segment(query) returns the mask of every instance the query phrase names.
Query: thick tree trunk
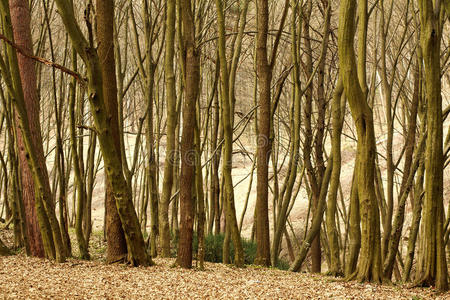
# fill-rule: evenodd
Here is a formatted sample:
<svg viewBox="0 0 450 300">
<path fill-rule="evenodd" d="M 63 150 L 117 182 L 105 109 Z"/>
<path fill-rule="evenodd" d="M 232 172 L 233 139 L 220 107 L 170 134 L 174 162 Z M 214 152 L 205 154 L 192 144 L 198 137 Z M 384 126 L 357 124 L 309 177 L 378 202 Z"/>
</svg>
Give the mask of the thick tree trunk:
<svg viewBox="0 0 450 300">
<path fill-rule="evenodd" d="M 114 55 L 113 23 L 114 21 L 114 0 L 109 0 L 105 1 L 96 1 L 97 23 L 98 53 L 100 61 L 102 61 L 101 67 L 101 71 L 103 79 L 103 86 L 104 100 L 107 112 L 110 119 L 110 130 L 116 152 L 120 154 L 120 140 L 118 122 L 118 113 L 117 90 Z M 106 225 L 107 247 L 107 262 L 111 263 L 119 261 L 125 260 L 127 256 L 127 245 L 119 214 L 117 210 L 116 203 L 110 181 L 106 177 Z M 121 155 L 117 158 L 121 161 Z"/>
<path fill-rule="evenodd" d="M 17 144 L 20 169 L 21 191 L 25 214 L 26 233 L 28 238 L 29 249 L 31 256 L 44 257 L 45 253 L 38 221 L 35 200 L 35 189 L 31 170 L 27 162 L 25 146 L 21 131 L 17 129 Z M 13 23 L 15 35 L 15 40 L 17 44 L 30 53 L 32 53 L 32 47 L 31 34 L 29 30 L 30 22 L 30 18 L 27 6 L 21 8 L 20 4 L 10 1 L 11 13 L 11 18 Z M 30 101 L 30 105 L 28 113 L 31 126 L 39 126 L 34 130 L 39 130 L 40 135 L 39 110 L 39 101 Z M 22 79 L 23 91 L 36 88 L 32 85 L 37 83 L 34 70 L 33 74 L 25 73 L 21 73 L 21 77 L 26 75 L 34 78 Z M 22 58 L 22 65 L 27 68 L 34 68 L 34 63 L 31 59 Z M 16 113 L 16 123 L 19 124 L 19 117 Z M 22 26 L 16 26 L 16 22 L 22 23 Z M 34 97 L 33 100 L 37 98 L 29 91 L 30 95 Z M 34 136 L 36 143 L 39 136 Z M 27 79 L 35 80 L 30 81 Z"/>
<path fill-rule="evenodd" d="M 194 215 L 193 191 L 194 185 L 195 152 L 194 145 L 194 130 L 196 119 L 196 103 L 199 90 L 198 86 L 200 79 L 200 54 L 195 43 L 194 17 L 191 8 L 191 0 L 180 0 L 183 29 L 184 56 L 185 70 L 185 96 L 183 108 L 183 128 L 181 144 L 181 164 L 180 187 L 180 233 L 177 258 L 177 264 L 184 268 L 192 268 L 192 246 Z"/>
<path fill-rule="evenodd" d="M 19 156 L 20 172 L 20 177 L 22 196 L 24 207 L 26 223 L 26 229 L 31 256 L 44 257 L 45 255 L 44 248 L 38 221 L 35 200 L 34 181 L 33 183 L 32 173 L 26 159 L 26 152 L 21 131 L 17 130 L 17 143 Z"/>
<path fill-rule="evenodd" d="M 356 0 L 345 0 L 340 3 L 339 31 L 338 36 L 339 64 L 345 92 L 357 130 L 358 143 L 357 150 L 356 177 L 353 184 L 357 184 L 357 193 L 360 205 L 361 225 L 361 244 L 360 257 L 355 273 L 347 277 L 349 280 L 355 277 L 360 281 L 382 282 L 380 228 L 379 210 L 375 192 L 375 154 L 376 150 L 372 111 L 366 100 L 365 69 L 365 42 L 367 26 L 367 0 L 361 1 L 358 5 L 359 14 L 358 39 L 359 44 L 358 51 L 358 70 L 356 64 L 354 46 Z"/>
<path fill-rule="evenodd" d="M 60 0 L 56 0 L 57 6 L 65 27 L 77 52 L 84 61 L 86 65 L 88 84 L 89 100 L 96 131 L 97 131 L 100 147 L 103 157 L 107 178 L 110 185 L 125 236 L 128 253 L 128 259 L 132 265 L 147 265 L 152 264 L 151 258 L 146 251 L 145 244 L 135 210 L 133 206 L 131 192 L 125 178 L 119 150 L 116 136 L 120 132 L 113 129 L 118 127 L 117 121 L 117 117 L 108 110 L 104 96 L 102 68 L 98 54 L 92 43 L 88 42 L 82 33 L 76 21 L 73 9 L 67 1 Z M 113 17 L 109 16 L 106 20 L 110 20 L 104 24 L 98 24 L 104 21 L 97 8 L 97 14 L 98 18 L 97 27 L 108 26 L 112 28 L 112 24 Z M 113 8 L 113 1 L 97 3 L 107 6 L 103 9 Z M 86 18 L 90 33 L 92 34 L 92 28 L 88 16 Z M 113 52 L 114 47 L 110 47 L 109 51 Z M 115 92 L 111 97 L 117 97 Z M 88 39 L 92 42 L 92 36 Z"/>
<path fill-rule="evenodd" d="M 24 142 L 26 153 L 26 157 L 33 174 L 36 196 L 35 194 L 37 216 L 40 227 L 45 254 L 48 258 L 54 258 L 61 263 L 65 260 L 66 251 L 62 239 L 61 233 L 56 215 L 46 166 L 39 119 L 39 99 L 36 84 L 36 77 L 34 61 L 20 54 L 16 56 L 15 50 L 8 46 L 9 65 L 11 73 L 9 87 L 12 94 Z M 30 26 L 30 13 L 27 1 L 17 0 L 11 1 L 11 11 L 7 0 L 1 0 L 1 8 L 6 36 L 12 40 L 17 40 L 17 45 L 30 53 L 32 52 L 32 44 Z M 5 76 L 7 71 L 4 64 L 1 71 Z"/>
<path fill-rule="evenodd" d="M 442 110 L 440 54 L 441 29 L 440 20 L 440 7 L 435 8 L 432 0 L 419 0 L 419 6 L 421 29 L 421 45 L 423 53 L 425 84 L 425 94 L 427 106 L 427 128 L 428 132 L 425 157 L 425 195 L 423 213 L 424 235 L 424 248 L 422 252 L 422 264 L 418 271 L 418 285 L 436 286 L 440 290 L 448 290 L 448 273 L 443 235 L 444 216 L 443 197 L 443 133 Z"/>
</svg>

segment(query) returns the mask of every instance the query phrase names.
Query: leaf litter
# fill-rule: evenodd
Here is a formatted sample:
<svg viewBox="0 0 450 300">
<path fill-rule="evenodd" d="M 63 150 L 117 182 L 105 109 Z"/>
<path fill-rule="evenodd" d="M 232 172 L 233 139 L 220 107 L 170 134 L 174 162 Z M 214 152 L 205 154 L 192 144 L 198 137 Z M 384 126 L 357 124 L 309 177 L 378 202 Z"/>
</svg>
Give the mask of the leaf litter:
<svg viewBox="0 0 450 300">
<path fill-rule="evenodd" d="M 273 269 L 250 266 L 240 269 L 220 264 L 206 263 L 204 272 L 195 268 L 188 270 L 172 267 L 174 259 L 155 259 L 156 266 L 148 267 L 132 267 L 125 265 L 107 265 L 100 261 L 84 261 L 73 259 L 61 264 L 47 260 L 19 255 L 0 258 L 0 298 L 11 299 L 204 299 L 450 299 L 450 293 L 441 294 L 431 288 L 417 288 L 411 289 L 400 286 L 375 285 L 339 281 L 327 276 L 302 273 L 295 273 Z"/>
<path fill-rule="evenodd" d="M 276 269 L 251 266 L 241 268 L 215 263 L 205 263 L 205 271 L 195 268 L 188 270 L 173 266 L 175 259 L 171 258 L 167 259 L 159 258 L 154 259 L 156 265 L 151 267 L 133 267 L 122 264 L 106 265 L 101 254 L 93 255 L 94 259 L 87 261 L 71 258 L 64 263 L 58 263 L 49 260 L 31 257 L 21 254 L 0 258 L 0 299 L 416 299 L 450 299 L 450 292 L 440 293 L 432 288 L 409 288 L 399 285 L 386 285 L 362 284 L 355 282 L 348 282 L 318 274 L 288 272 Z M 11 242 L 12 236 L 0 231 L 3 241 Z M 93 248 L 90 253 L 96 254 Z M 73 249 L 77 248 L 74 242 Z"/>
</svg>

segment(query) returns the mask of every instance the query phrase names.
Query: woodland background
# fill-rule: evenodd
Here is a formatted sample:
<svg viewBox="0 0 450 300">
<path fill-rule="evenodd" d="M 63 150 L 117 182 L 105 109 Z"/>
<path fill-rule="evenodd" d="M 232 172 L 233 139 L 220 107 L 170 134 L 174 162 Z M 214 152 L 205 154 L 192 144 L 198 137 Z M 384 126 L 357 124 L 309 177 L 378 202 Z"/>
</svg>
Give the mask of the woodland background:
<svg viewBox="0 0 450 300">
<path fill-rule="evenodd" d="M 156 257 L 176 257 L 175 264 L 190 269 L 194 258 L 203 270 L 205 259 L 240 266 L 251 264 L 318 273 L 369 283 L 411 282 L 413 286 L 434 286 L 441 290 L 448 290 L 448 262 L 450 258 L 450 183 L 449 170 L 450 136 L 448 116 L 450 109 L 450 1 L 417 0 L 270 1 L 264 0 L 146 0 L 138 1 L 0 0 L 1 23 L 0 48 L 0 182 L 1 254 L 21 249 L 25 254 L 63 262 L 69 257 L 129 263 L 134 266 L 152 266 Z"/>
</svg>

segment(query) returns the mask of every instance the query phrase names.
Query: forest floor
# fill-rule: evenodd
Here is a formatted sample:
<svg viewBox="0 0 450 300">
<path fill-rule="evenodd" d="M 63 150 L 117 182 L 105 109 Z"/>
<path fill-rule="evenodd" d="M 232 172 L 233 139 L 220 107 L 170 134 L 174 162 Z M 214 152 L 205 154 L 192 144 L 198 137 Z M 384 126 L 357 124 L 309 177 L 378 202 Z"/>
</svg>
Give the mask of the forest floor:
<svg viewBox="0 0 450 300">
<path fill-rule="evenodd" d="M 90 249 L 94 260 L 88 261 L 68 259 L 66 263 L 59 264 L 49 260 L 27 257 L 22 253 L 6 257 L 0 257 L 0 299 L 417 299 L 450 299 L 450 293 L 442 294 L 431 288 L 410 288 L 398 285 L 386 285 L 362 284 L 355 282 L 347 282 L 331 277 L 306 273 L 295 273 L 269 268 L 250 266 L 241 269 L 221 264 L 206 263 L 203 272 L 197 268 L 189 270 L 173 267 L 174 259 L 155 258 L 156 265 L 151 267 L 131 267 L 123 264 L 105 265 L 103 258 L 104 249 Z M 2 240 L 11 242 L 11 233 L 0 230 Z M 99 237 L 95 236 L 90 246 L 100 245 Z"/>
</svg>

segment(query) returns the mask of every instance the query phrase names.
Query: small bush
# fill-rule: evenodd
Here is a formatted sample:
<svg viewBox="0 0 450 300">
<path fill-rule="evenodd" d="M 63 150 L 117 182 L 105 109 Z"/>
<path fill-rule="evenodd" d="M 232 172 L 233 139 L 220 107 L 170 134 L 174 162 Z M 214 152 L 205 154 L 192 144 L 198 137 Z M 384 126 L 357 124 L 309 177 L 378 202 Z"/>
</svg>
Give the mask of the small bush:
<svg viewBox="0 0 450 300">
<path fill-rule="evenodd" d="M 285 270 L 285 271 L 289 269 L 290 265 L 288 261 L 285 260 L 280 258 L 277 263 L 275 267 L 276 268 L 281 270 Z"/>
<path fill-rule="evenodd" d="M 225 236 L 222 234 L 216 235 L 210 234 L 205 236 L 205 250 L 204 248 L 205 255 L 204 260 L 208 262 L 219 263 L 223 263 L 223 245 Z M 256 243 L 248 239 L 241 237 L 241 240 L 244 253 L 244 263 L 250 266 L 254 262 L 256 255 Z M 280 258 L 275 268 L 283 270 L 289 270 L 289 263 Z M 196 232 L 194 232 L 193 239 L 193 256 L 196 257 L 198 248 L 198 240 Z M 173 237 L 172 242 L 173 255 L 176 256 L 177 249 L 178 243 L 178 238 Z M 230 258 L 232 263 L 234 260 L 234 246 L 231 240 L 230 242 Z"/>
<path fill-rule="evenodd" d="M 223 245 L 225 237 L 224 234 L 214 235 L 210 234 L 205 237 L 205 261 L 219 263 L 223 262 Z M 244 264 L 252 264 L 256 256 L 256 243 L 253 242 L 244 238 L 241 238 L 242 245 L 244 252 Z M 197 235 L 194 233 L 193 249 L 194 255 L 197 253 L 198 245 Z M 230 256 L 232 263 L 234 260 L 234 245 L 230 240 Z"/>
<path fill-rule="evenodd" d="M 205 236 L 205 255 L 204 259 L 209 262 L 220 263 L 223 261 L 222 257 L 223 245 L 225 236 L 223 234 L 215 235 L 211 234 Z M 242 237 L 241 240 L 244 252 L 244 264 L 252 264 L 256 256 L 256 243 Z M 198 240 L 196 232 L 194 232 L 193 241 L 193 253 L 194 257 L 196 256 L 198 247 Z M 177 249 L 178 243 L 178 238 L 173 238 L 172 243 L 173 247 L 171 248 L 174 250 L 173 255 L 176 256 Z M 231 260 L 233 263 L 234 257 L 234 247 L 232 242 L 230 240 L 230 252 Z"/>
</svg>

